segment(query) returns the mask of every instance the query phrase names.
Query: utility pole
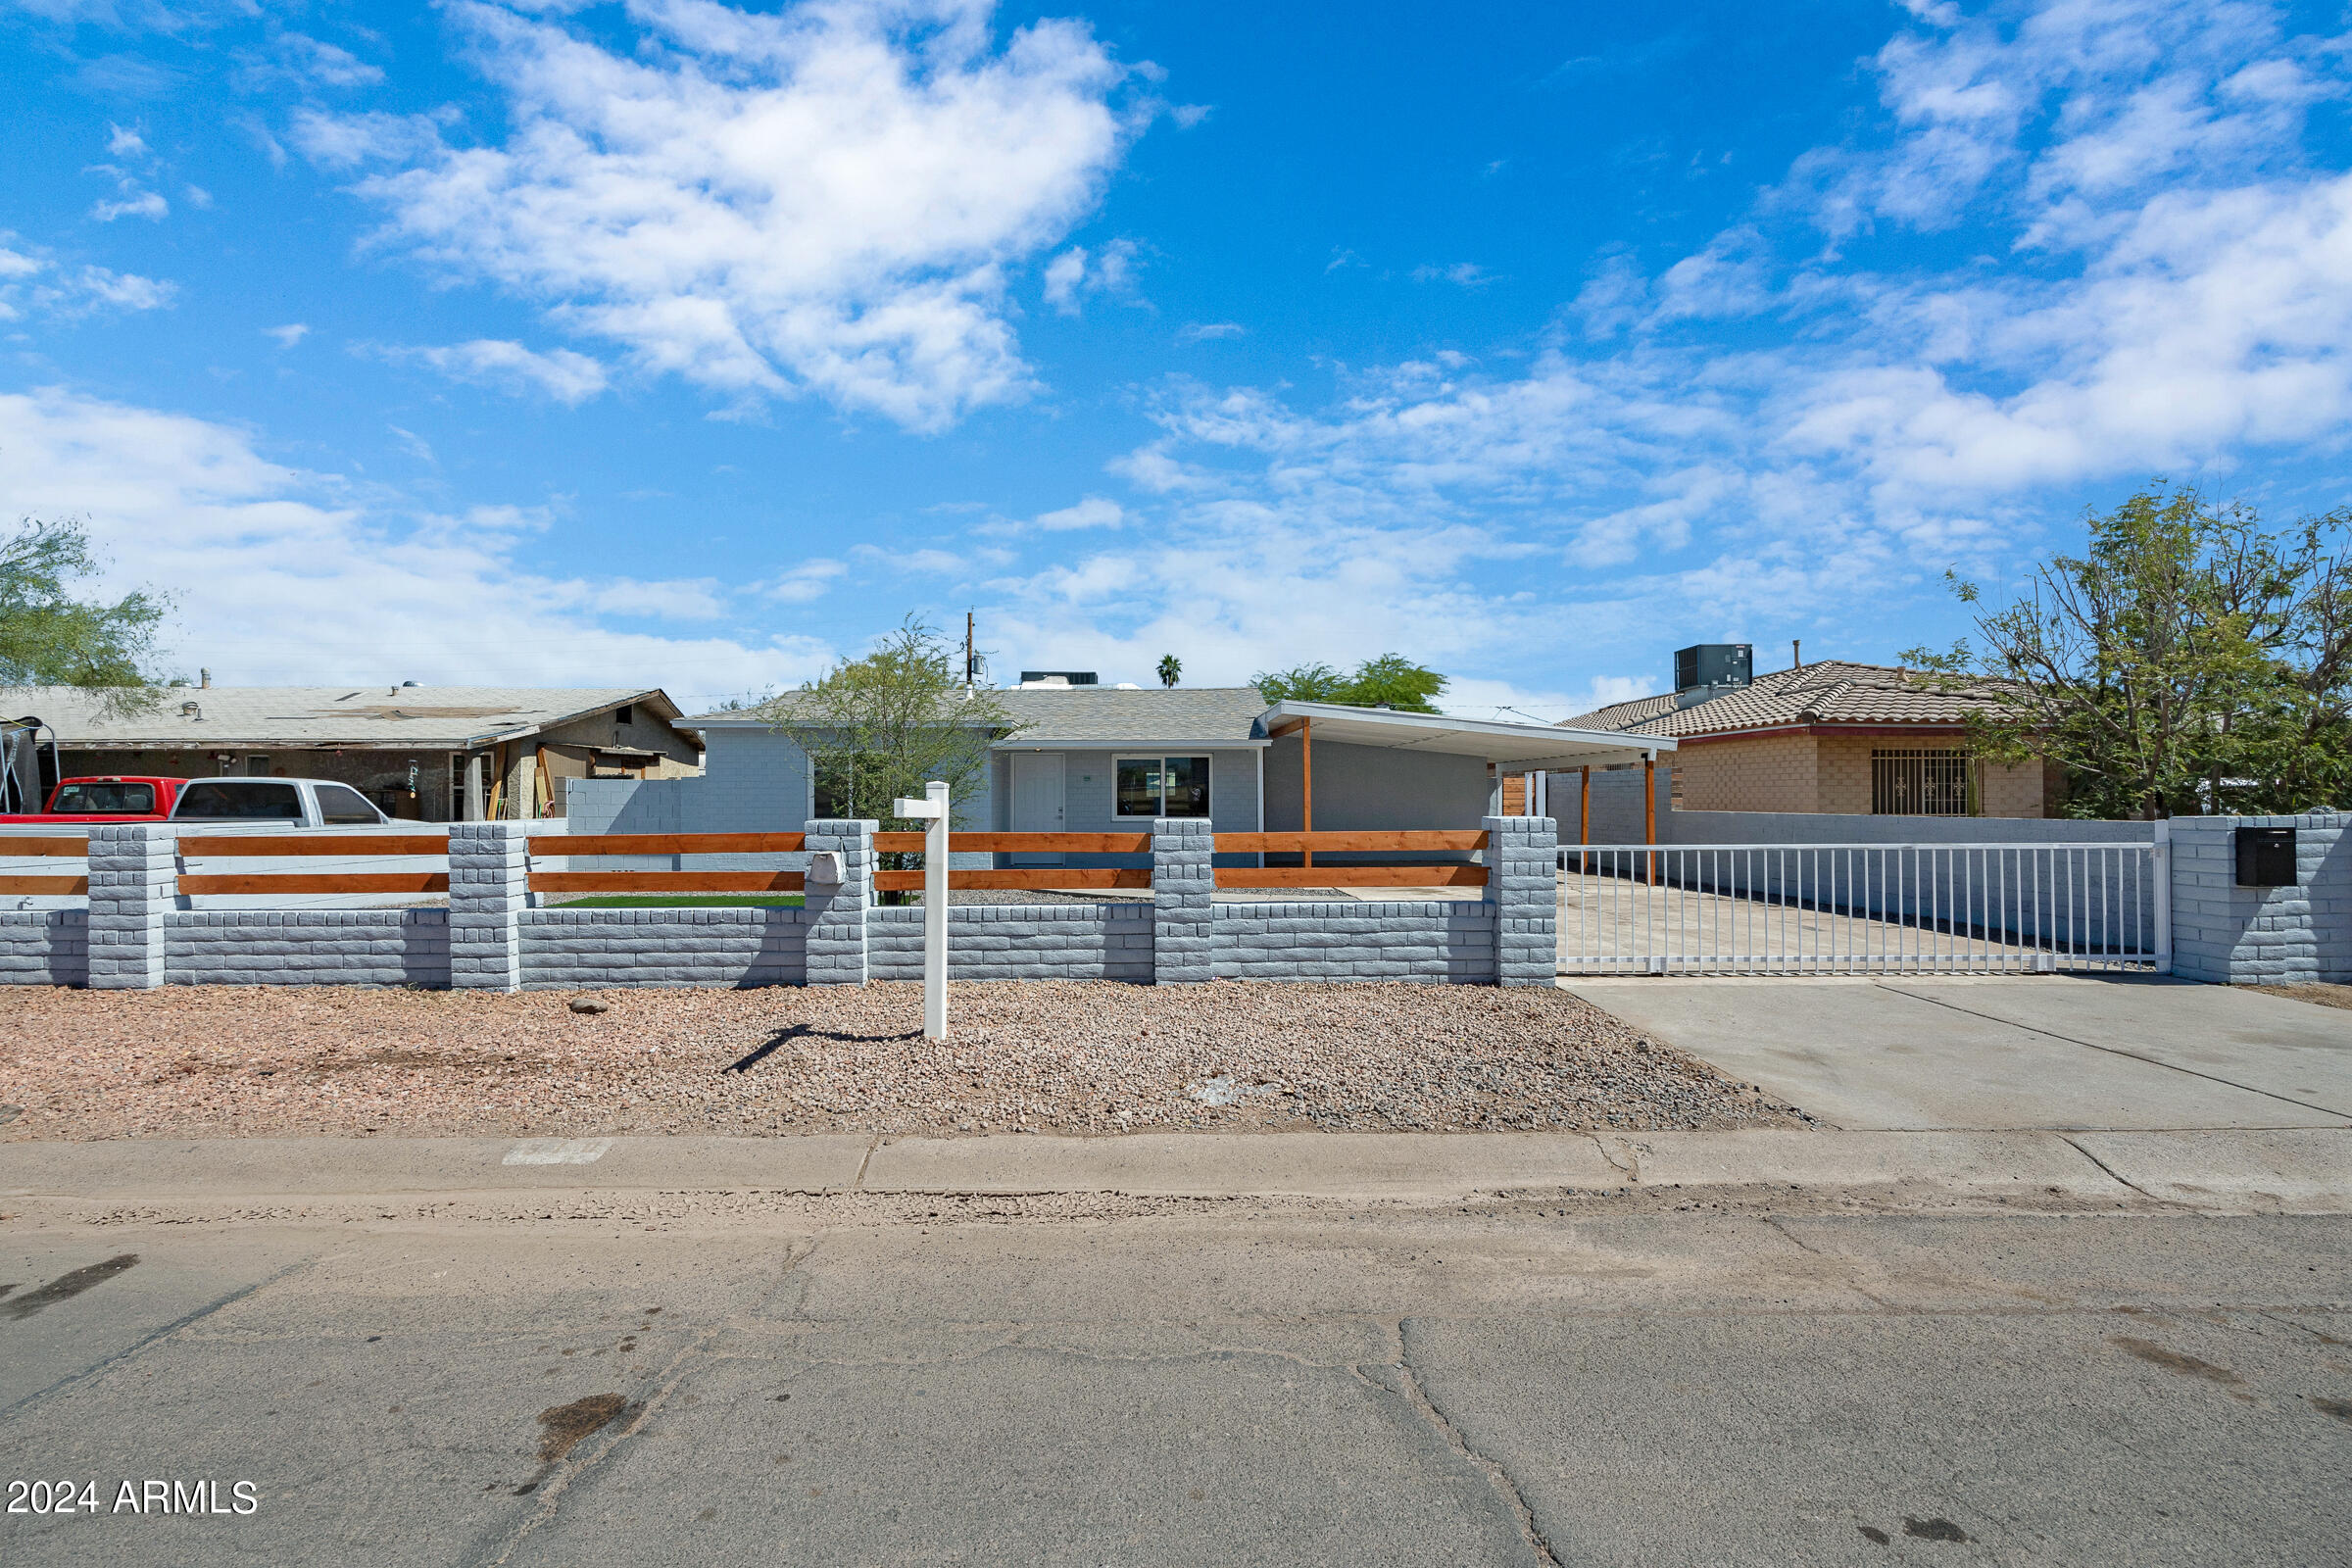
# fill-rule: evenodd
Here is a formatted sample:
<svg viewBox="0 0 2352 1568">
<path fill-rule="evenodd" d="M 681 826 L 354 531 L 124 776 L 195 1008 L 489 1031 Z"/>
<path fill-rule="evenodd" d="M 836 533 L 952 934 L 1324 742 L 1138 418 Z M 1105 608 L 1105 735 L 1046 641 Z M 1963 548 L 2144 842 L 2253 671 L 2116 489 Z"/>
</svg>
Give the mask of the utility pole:
<svg viewBox="0 0 2352 1568">
<path fill-rule="evenodd" d="M 967 690 L 976 685 L 977 666 L 975 645 L 975 622 L 973 612 L 967 609 L 965 650 L 965 674 L 964 683 Z"/>
</svg>

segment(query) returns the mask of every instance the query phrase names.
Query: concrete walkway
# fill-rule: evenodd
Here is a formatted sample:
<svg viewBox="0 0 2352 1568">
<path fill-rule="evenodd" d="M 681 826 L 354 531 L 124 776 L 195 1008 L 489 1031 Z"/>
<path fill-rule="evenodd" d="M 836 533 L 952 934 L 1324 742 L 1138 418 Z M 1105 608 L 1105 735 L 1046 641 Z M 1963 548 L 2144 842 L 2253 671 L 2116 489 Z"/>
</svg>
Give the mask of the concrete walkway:
<svg viewBox="0 0 2352 1568">
<path fill-rule="evenodd" d="M 2010 976 L 1962 979 L 1563 981 L 1570 992 L 1839 1128 L 1881 1130 L 2075 1130 L 2125 1131 L 2344 1127 L 2352 1124 L 2352 1013 L 2241 990 L 2144 977 Z"/>
</svg>

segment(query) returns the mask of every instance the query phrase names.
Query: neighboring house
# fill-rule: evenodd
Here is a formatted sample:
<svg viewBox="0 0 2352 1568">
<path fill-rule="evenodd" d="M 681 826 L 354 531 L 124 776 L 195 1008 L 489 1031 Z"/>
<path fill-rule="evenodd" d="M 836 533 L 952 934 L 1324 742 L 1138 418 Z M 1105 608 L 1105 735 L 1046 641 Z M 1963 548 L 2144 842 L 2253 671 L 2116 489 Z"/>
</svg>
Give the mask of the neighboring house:
<svg viewBox="0 0 2352 1568">
<path fill-rule="evenodd" d="M 108 714 L 99 694 L 74 687 L 0 688 L 0 705 L 11 716 L 35 715 L 55 733 L 66 774 L 293 776 L 352 783 L 393 816 L 433 821 L 562 816 L 569 783 L 586 778 L 662 779 L 699 770 L 700 743 L 678 726 L 679 710 L 660 689 L 560 689 L 418 686 L 244 687 L 207 686 L 164 688 L 155 706 L 125 714 Z"/>
<path fill-rule="evenodd" d="M 1107 832 L 1144 829 L 1160 815 L 1202 817 L 1222 832 L 1298 831 L 1306 817 L 1305 777 L 1311 766 L 1315 830 L 1469 829 L 1498 808 L 1500 773 L 1625 762 L 1673 744 L 1572 734 L 1555 727 L 1291 702 L 1269 705 L 1255 688 L 1119 688 L 1072 678 L 987 694 L 1015 727 L 993 740 L 987 779 L 977 796 L 956 802 L 957 826 L 969 831 Z M 708 762 L 703 778 L 636 788 L 595 786 L 599 822 L 613 831 L 774 831 L 840 808 L 819 798 L 806 743 L 820 728 L 795 693 L 756 709 L 700 715 L 683 721 L 705 737 Z M 951 699 L 941 716 L 953 720 L 959 703 Z"/>
<path fill-rule="evenodd" d="M 1569 728 L 1672 738 L 1680 744 L 1674 762 L 1673 801 L 1678 809 L 2015 817 L 2054 816 L 2064 794 L 2062 770 L 2039 760 L 2008 767 L 1970 758 L 1966 744 L 1967 713 L 1995 700 L 1986 688 L 1953 694 L 1934 689 L 1900 668 L 1829 660 L 1744 679 L 1744 645 L 1717 645 L 1677 654 L 1684 689 L 1615 705 L 1562 721 Z M 1724 653 L 1731 677 L 1700 681 L 1691 654 Z"/>
</svg>

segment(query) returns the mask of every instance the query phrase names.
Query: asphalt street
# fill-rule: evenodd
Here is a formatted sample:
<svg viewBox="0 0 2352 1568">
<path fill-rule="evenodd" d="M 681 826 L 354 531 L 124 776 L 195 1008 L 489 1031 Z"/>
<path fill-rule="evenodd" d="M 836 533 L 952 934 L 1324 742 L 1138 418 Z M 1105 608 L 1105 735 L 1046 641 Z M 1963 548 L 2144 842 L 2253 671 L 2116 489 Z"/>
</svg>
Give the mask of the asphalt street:
<svg viewBox="0 0 2352 1568">
<path fill-rule="evenodd" d="M 0 1514 L 0 1561 L 33 1564 L 1274 1563 L 1493 1564 L 2319 1564 L 2352 1559 L 2352 1219 L 2337 1215 L 1678 1210 L 1664 1198 L 1443 1205 L 719 1195 L 589 1201 L 526 1193 L 237 1203 L 216 1213 L 25 1203 L 0 1227 L 0 1447 L 12 1504 L 73 1511 Z"/>
</svg>

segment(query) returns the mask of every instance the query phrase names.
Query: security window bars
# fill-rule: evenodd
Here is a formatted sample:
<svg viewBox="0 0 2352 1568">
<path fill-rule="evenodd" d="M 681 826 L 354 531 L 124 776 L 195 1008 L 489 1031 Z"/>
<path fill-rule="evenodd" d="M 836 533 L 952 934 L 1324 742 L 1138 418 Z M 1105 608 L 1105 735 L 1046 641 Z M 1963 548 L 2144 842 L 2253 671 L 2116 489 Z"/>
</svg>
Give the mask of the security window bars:
<svg viewBox="0 0 2352 1568">
<path fill-rule="evenodd" d="M 1116 760 L 1115 790 L 1115 814 L 1121 818 L 1181 817 L 1209 817 L 1209 758 L 1201 757 L 1121 757 Z"/>
<path fill-rule="evenodd" d="M 1971 814 L 1970 769 L 1967 753 L 1961 750 L 1874 750 L 1872 754 L 1872 814 L 1967 816 Z"/>
</svg>

